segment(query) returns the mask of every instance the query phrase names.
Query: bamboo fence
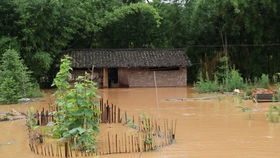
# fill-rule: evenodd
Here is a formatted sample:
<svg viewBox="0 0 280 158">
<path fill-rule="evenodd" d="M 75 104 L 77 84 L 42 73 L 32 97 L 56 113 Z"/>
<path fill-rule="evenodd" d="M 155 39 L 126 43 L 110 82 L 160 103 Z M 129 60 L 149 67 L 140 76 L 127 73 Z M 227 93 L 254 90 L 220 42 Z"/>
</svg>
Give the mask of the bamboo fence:
<svg viewBox="0 0 280 158">
<path fill-rule="evenodd" d="M 115 132 L 102 133 L 102 137 L 99 138 L 97 143 L 95 152 L 85 152 L 75 149 L 72 144 L 68 142 L 60 143 L 46 143 L 44 140 L 40 143 L 34 139 L 30 139 L 29 146 L 32 152 L 38 155 L 53 157 L 84 157 L 98 155 L 102 155 L 122 153 L 130 153 L 150 151 L 159 149 L 171 144 L 175 141 L 175 137 L 177 122 L 173 120 L 169 121 L 168 119 L 161 120 L 153 118 L 139 116 L 135 121 L 135 116 L 131 116 L 132 120 L 130 120 L 128 115 L 125 111 L 121 116 L 121 110 L 115 105 L 111 103 L 110 105 L 108 101 L 104 102 L 101 98 L 99 107 L 101 111 L 100 118 L 100 123 L 123 123 L 123 125 L 129 127 L 128 122 L 133 123 L 134 132 L 119 133 Z M 48 124 L 48 122 L 55 122 L 54 117 L 49 110 L 57 110 L 57 107 L 53 107 L 55 108 L 47 110 L 37 111 L 35 115 L 36 121 L 38 126 L 44 126 Z"/>
</svg>

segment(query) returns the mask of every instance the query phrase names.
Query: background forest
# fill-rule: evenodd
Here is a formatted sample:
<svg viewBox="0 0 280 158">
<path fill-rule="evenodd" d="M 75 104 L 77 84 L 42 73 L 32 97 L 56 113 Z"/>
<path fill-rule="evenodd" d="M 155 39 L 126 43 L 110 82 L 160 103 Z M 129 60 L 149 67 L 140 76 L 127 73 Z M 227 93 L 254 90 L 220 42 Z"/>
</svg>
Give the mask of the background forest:
<svg viewBox="0 0 280 158">
<path fill-rule="evenodd" d="M 49 86 L 57 71 L 59 59 L 64 50 L 82 48 L 180 48 L 185 50 L 194 65 L 189 69 L 188 80 L 192 82 L 197 79 L 199 70 L 213 72 L 219 58 L 226 53 L 229 57 L 229 62 L 235 66 L 245 78 L 260 77 L 262 73 L 272 75 L 280 71 L 280 11 L 280 1 L 272 0 L 179 0 L 168 1 L 152 0 L 148 1 L 136 0 L 0 0 L 0 58 L 7 49 L 13 49 L 19 52 L 22 59 L 32 73 L 32 77 L 38 81 L 42 86 Z"/>
</svg>

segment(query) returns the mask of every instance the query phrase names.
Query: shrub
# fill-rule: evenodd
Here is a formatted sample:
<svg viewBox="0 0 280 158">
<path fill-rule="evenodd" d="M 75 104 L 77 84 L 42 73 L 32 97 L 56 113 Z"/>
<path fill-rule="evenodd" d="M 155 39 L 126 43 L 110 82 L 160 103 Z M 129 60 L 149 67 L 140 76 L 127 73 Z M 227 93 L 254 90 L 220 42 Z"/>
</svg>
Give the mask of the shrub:
<svg viewBox="0 0 280 158">
<path fill-rule="evenodd" d="M 252 92 L 254 88 L 254 86 L 250 84 L 246 83 L 245 82 L 244 92 L 243 96 L 244 95 L 243 99 L 251 99 L 252 97 Z"/>
<path fill-rule="evenodd" d="M 197 81 L 194 86 L 196 90 L 200 93 L 203 93 L 216 92 L 220 91 L 220 87 L 216 76 L 214 80 L 215 81 L 208 80 L 204 80 L 202 77 L 202 75 L 200 75 L 198 83 Z"/>
<path fill-rule="evenodd" d="M 35 98 L 42 97 L 42 93 L 41 93 L 39 84 L 35 82 L 35 83 L 30 85 L 30 88 L 29 86 L 26 94 L 26 97 L 31 98 Z"/>
<path fill-rule="evenodd" d="M 245 86 L 244 80 L 241 76 L 238 70 L 232 69 L 231 69 L 228 77 L 223 81 L 225 86 L 225 91 L 231 92 L 232 91 L 235 89 L 243 89 Z"/>
<path fill-rule="evenodd" d="M 67 142 L 71 142 L 74 146 L 80 150 L 87 151 L 94 151 L 95 149 L 96 137 L 98 133 L 99 129 L 99 117 L 100 111 L 97 107 L 99 103 L 95 100 L 98 96 L 96 92 L 97 90 L 97 84 L 87 79 L 88 75 L 78 77 L 78 81 L 74 83 L 74 87 L 72 87 L 68 81 L 71 75 L 70 72 L 71 69 L 70 64 L 71 64 L 70 57 L 66 57 L 62 61 L 59 72 L 54 80 L 54 84 L 57 88 L 56 94 L 57 99 L 55 104 L 59 106 L 59 110 L 55 114 L 55 118 L 56 122 L 54 123 L 53 134 L 54 137 L 59 138 L 59 140 Z M 97 108 L 92 108 L 94 106 Z"/>
<path fill-rule="evenodd" d="M 246 88 L 247 84 L 244 81 L 244 80 L 238 70 L 235 69 L 230 67 L 228 61 L 229 61 L 228 57 L 221 57 L 219 61 L 222 65 L 218 67 L 216 72 L 215 73 L 214 79 L 213 81 L 209 80 L 209 78 L 207 74 L 206 75 L 206 79 L 203 79 L 202 75 L 200 74 L 198 82 L 194 83 L 196 84 L 194 85 L 196 90 L 201 93 L 216 92 L 231 92 L 235 89 L 241 89 Z"/>
<path fill-rule="evenodd" d="M 270 81 L 268 75 L 264 74 L 263 73 L 260 79 L 254 79 L 256 80 L 255 84 L 257 88 L 265 88 L 265 89 L 269 88 Z"/>
<path fill-rule="evenodd" d="M 19 88 L 16 82 L 13 78 L 9 77 L 8 78 L 4 78 L 1 82 L 0 87 L 0 103 L 7 104 L 9 104 L 16 103 L 19 97 L 19 96 L 18 92 Z"/>
<path fill-rule="evenodd" d="M 269 108 L 269 110 L 267 114 L 266 113 L 266 118 L 270 121 L 275 123 L 280 121 L 280 105 L 271 105 Z"/>
<path fill-rule="evenodd" d="M 38 86 L 37 86 L 32 83 L 31 82 L 30 77 L 30 73 L 31 73 L 23 63 L 17 51 L 10 49 L 4 53 L 0 62 L 0 87 L 1 87 L 0 91 L 1 103 L 7 104 L 16 103 L 19 98 L 24 97 L 33 97 L 35 91 L 37 96 L 41 94 Z M 12 85 L 7 85 L 10 84 Z"/>
<path fill-rule="evenodd" d="M 226 56 L 224 56 L 220 58 L 219 61 L 218 65 L 220 65 L 216 68 L 218 69 L 214 72 L 215 76 L 217 76 L 218 81 L 221 82 L 225 80 L 225 79 L 229 77 L 230 67 L 229 62 L 229 58 Z"/>
</svg>

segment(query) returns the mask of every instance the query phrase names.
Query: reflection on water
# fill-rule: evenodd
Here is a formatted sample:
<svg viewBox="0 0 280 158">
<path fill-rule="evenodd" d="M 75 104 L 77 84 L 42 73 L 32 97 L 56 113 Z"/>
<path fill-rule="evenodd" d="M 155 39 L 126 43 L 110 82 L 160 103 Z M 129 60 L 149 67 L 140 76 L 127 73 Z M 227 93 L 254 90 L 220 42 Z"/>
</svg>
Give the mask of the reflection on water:
<svg viewBox="0 0 280 158">
<path fill-rule="evenodd" d="M 168 98 L 184 98 L 212 96 L 216 94 L 210 94 L 204 95 L 195 93 L 191 88 L 181 88 L 158 88 L 158 98 L 156 98 L 156 90 L 152 88 L 111 89 L 103 89 L 99 91 L 101 96 L 106 99 L 132 114 L 139 114 L 146 113 L 161 118 L 177 119 L 178 121 L 176 134 L 177 140 L 176 144 L 170 146 L 153 152 L 132 154 L 106 155 L 101 157 L 116 158 L 138 158 L 140 157 L 147 158 L 151 157 L 156 158 L 253 158 L 280 158 L 279 148 L 280 142 L 280 125 L 267 122 L 264 115 L 270 103 L 260 104 L 256 104 L 251 101 L 244 101 L 241 103 L 236 97 L 226 96 L 218 99 L 195 101 L 167 101 Z M 38 156 L 31 153 L 28 148 L 27 139 L 27 133 L 23 120 L 10 122 L 0 122 L 0 157 L 8 157 L 12 158 L 23 157 L 33 158 Z M 30 107 L 47 106 L 52 100 L 48 92 L 47 96 L 33 103 L 9 106 L 5 105 L 0 106 L 0 111 L 8 111 L 13 108 L 20 111 L 25 111 Z M 238 105 L 249 106 L 253 108 L 252 120 L 248 120 L 248 113 L 241 112 L 236 106 Z M 10 141 L 14 142 L 10 144 L 4 144 Z"/>
</svg>

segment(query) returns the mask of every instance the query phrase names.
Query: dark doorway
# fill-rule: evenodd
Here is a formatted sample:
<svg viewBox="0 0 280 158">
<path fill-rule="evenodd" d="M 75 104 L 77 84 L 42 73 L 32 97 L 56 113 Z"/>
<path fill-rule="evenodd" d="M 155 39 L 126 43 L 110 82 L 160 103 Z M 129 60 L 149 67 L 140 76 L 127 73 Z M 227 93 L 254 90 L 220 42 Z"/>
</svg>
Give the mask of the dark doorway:
<svg viewBox="0 0 280 158">
<path fill-rule="evenodd" d="M 109 78 L 108 83 L 109 81 L 109 87 L 111 88 L 118 87 L 118 69 L 116 68 L 109 68 L 108 72 L 109 70 Z"/>
</svg>

